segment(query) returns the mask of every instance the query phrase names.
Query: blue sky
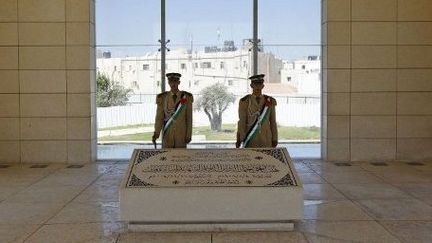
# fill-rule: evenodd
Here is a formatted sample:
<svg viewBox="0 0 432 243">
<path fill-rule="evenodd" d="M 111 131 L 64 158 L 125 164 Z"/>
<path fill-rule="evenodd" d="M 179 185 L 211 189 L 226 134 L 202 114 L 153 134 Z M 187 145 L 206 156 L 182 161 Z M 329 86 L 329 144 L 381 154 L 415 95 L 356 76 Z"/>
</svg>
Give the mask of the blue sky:
<svg viewBox="0 0 432 243">
<path fill-rule="evenodd" d="M 170 41 L 169 48 L 174 49 L 178 47 L 189 47 L 192 39 L 194 48 L 201 49 L 210 45 L 221 45 L 224 40 L 234 40 L 237 46 L 241 45 L 243 39 L 252 38 L 252 0 L 166 0 L 166 29 L 167 37 Z M 290 59 L 307 55 L 319 55 L 320 35 L 320 0 L 259 0 L 259 36 L 263 41 L 266 51 L 270 51 L 281 58 Z M 160 0 L 96 0 L 97 45 L 152 45 L 148 47 L 105 47 L 101 49 L 122 53 L 132 56 L 142 54 L 147 51 L 157 51 L 158 40 L 160 36 Z"/>
</svg>

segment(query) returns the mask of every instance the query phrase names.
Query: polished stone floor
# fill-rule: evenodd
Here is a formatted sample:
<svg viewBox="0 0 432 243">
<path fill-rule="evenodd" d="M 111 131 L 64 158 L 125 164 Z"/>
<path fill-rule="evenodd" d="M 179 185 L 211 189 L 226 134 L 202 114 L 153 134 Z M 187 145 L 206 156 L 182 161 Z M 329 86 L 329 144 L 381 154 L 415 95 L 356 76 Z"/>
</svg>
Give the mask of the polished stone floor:
<svg viewBox="0 0 432 243">
<path fill-rule="evenodd" d="M 304 220 L 296 222 L 295 230 L 291 232 L 171 233 L 127 233 L 125 224 L 119 220 L 118 187 L 127 167 L 127 163 L 114 161 L 87 164 L 80 168 L 62 164 L 50 164 L 46 167 L 37 165 L 0 165 L 0 242 L 62 242 L 225 242 L 378 242 L 432 242 L 432 163 L 412 164 L 400 162 L 386 163 L 333 163 L 316 160 L 296 160 L 295 165 L 304 185 Z"/>
</svg>

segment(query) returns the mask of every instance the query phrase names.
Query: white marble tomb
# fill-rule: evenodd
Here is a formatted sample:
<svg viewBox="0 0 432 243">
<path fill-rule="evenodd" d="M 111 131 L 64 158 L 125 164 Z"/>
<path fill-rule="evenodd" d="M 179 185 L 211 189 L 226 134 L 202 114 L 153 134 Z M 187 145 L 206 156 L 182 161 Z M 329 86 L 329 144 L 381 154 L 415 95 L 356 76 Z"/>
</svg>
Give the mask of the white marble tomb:
<svg viewBox="0 0 432 243">
<path fill-rule="evenodd" d="M 130 231 L 221 231 L 244 230 L 269 230 L 273 231 L 288 230 L 293 228 L 293 220 L 302 219 L 303 211 L 303 189 L 286 148 L 256 148 L 254 149 L 175 149 L 159 150 L 137 149 L 133 153 L 128 170 L 120 187 L 120 215 L 121 219 L 128 222 Z"/>
</svg>

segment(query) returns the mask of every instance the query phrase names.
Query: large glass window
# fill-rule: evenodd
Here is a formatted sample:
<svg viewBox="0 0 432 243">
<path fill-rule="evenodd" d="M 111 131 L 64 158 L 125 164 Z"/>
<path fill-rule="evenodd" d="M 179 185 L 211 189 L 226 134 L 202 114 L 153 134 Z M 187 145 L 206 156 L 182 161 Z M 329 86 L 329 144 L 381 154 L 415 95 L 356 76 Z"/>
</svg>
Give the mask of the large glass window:
<svg viewBox="0 0 432 243">
<path fill-rule="evenodd" d="M 165 0 L 165 9 L 161 9 L 161 0 L 104 0 L 97 2 L 97 65 L 100 87 L 105 87 L 103 83 L 112 82 L 111 90 L 100 90 L 105 96 L 98 95 L 98 142 L 132 142 L 149 143 L 152 135 L 155 111 L 155 95 L 164 89 L 170 89 L 161 73 L 178 72 L 182 74 L 180 89 L 193 93 L 195 98 L 194 125 L 192 143 L 197 146 L 212 143 L 234 144 L 236 128 L 238 101 L 241 97 L 251 92 L 248 77 L 254 74 L 254 65 L 257 65 L 257 71 L 266 75 L 264 93 L 275 97 L 278 102 L 277 110 L 280 142 L 288 142 L 301 140 L 320 141 L 320 79 L 321 75 L 320 22 L 320 0 L 258 0 L 258 42 L 257 64 L 254 63 L 253 40 L 254 21 L 253 12 L 254 0 Z M 215 114 L 208 114 L 199 105 L 202 94 L 216 85 L 222 85 L 228 95 L 234 97 L 234 102 L 228 102 L 222 114 L 220 126 L 211 125 Z M 163 35 L 167 41 L 165 56 L 160 41 Z M 113 99 L 107 101 L 109 94 L 117 94 L 117 100 Z M 161 20 L 161 10 L 166 17 Z M 160 31 L 164 23 L 165 33 Z"/>
</svg>

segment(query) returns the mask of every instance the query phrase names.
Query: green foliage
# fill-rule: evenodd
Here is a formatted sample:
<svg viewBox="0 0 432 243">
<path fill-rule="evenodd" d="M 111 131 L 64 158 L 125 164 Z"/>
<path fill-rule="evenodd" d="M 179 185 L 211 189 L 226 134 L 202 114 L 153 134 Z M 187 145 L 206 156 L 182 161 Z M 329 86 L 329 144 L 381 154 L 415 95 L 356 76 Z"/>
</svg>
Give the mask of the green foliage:
<svg viewBox="0 0 432 243">
<path fill-rule="evenodd" d="M 132 92 L 132 89 L 127 89 L 119 84 L 110 79 L 104 74 L 98 72 L 97 77 L 97 91 L 96 102 L 98 107 L 120 106 L 126 104 L 130 95 L 129 93 Z"/>
<path fill-rule="evenodd" d="M 228 92 L 227 87 L 220 83 L 217 83 L 213 85 L 205 88 L 201 91 L 200 97 L 196 100 L 196 110 L 203 110 L 208 117 L 211 125 L 211 130 L 216 131 L 221 131 L 222 117 L 222 113 L 227 109 L 229 105 L 235 101 L 235 97 L 233 93 Z"/>
</svg>

